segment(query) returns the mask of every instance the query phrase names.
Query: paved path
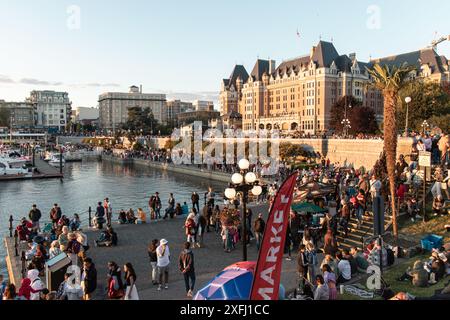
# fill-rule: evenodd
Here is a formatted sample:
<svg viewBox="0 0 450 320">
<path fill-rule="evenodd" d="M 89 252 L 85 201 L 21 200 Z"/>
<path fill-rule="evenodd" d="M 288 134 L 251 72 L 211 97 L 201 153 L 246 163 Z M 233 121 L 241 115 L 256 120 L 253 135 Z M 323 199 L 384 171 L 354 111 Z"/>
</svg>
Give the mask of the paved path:
<svg viewBox="0 0 450 320">
<path fill-rule="evenodd" d="M 91 231 L 87 232 L 91 248 L 88 254 L 95 262 L 98 274 L 99 288 L 97 294 L 98 299 L 104 298 L 104 289 L 106 281 L 107 262 L 113 260 L 122 267 L 124 263 L 131 262 L 135 268 L 137 275 L 137 287 L 141 299 L 150 300 L 166 299 L 186 300 L 185 293 L 184 280 L 178 269 L 178 257 L 182 249 L 182 245 L 186 239 L 183 226 L 185 218 L 180 218 L 172 220 L 161 221 L 144 225 L 135 225 L 113 226 L 118 234 L 119 246 L 112 248 L 98 248 L 93 246 L 93 242 L 98 235 L 99 231 Z M 223 251 L 221 239 L 215 232 L 205 233 L 204 240 L 205 248 L 194 249 L 195 267 L 197 277 L 195 290 L 201 289 L 221 271 L 226 267 L 242 260 L 242 246 L 238 245 L 235 251 L 228 254 Z M 147 246 L 152 239 L 161 239 L 167 238 L 171 252 L 171 261 L 169 281 L 169 289 L 158 292 L 156 287 L 152 285 L 150 275 L 150 266 L 147 251 Z M 283 260 L 282 282 L 287 289 L 295 289 L 296 279 L 296 258 L 291 261 Z M 256 244 L 253 240 L 248 249 L 249 260 L 257 260 Z M 254 220 L 261 211 L 267 216 L 267 204 L 253 208 Z"/>
</svg>

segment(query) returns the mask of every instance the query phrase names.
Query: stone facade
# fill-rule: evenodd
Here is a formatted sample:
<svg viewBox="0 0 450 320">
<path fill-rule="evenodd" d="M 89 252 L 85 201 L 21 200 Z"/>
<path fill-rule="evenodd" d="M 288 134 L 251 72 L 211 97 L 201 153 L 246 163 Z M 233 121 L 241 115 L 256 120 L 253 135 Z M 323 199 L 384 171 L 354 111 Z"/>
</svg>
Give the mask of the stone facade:
<svg viewBox="0 0 450 320">
<path fill-rule="evenodd" d="M 363 106 L 372 108 L 375 112 L 379 121 L 382 121 L 383 107 L 383 99 L 381 93 L 368 87 L 370 80 L 367 70 L 376 63 L 383 65 L 401 65 L 406 62 L 417 67 L 416 71 L 411 72 L 411 79 L 421 79 L 443 83 L 450 81 L 449 63 L 444 56 L 440 56 L 431 48 L 405 54 L 373 60 L 369 62 L 362 62 L 357 59 L 356 54 L 340 55 L 332 43 L 321 41 L 312 48 L 310 54 L 282 62 L 279 66 L 275 68 L 275 61 L 258 59 L 252 71 L 249 75 L 243 66 L 236 65 L 230 77 L 222 80 L 220 99 L 221 114 L 225 115 L 232 111 L 238 111 L 242 116 L 243 130 L 272 129 L 277 128 L 284 131 L 300 131 L 307 134 L 322 134 L 328 131 L 331 118 L 331 108 L 339 99 L 345 96 L 352 96 L 361 102 Z"/>
</svg>

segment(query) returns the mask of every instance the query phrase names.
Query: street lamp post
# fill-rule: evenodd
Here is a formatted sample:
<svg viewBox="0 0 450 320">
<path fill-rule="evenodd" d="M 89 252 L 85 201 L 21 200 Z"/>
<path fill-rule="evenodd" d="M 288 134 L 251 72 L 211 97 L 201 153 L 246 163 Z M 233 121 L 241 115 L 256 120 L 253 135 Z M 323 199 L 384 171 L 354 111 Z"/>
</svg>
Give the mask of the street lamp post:
<svg viewBox="0 0 450 320">
<path fill-rule="evenodd" d="M 427 121 L 425 119 L 424 122 L 422 124 L 422 130 L 423 128 L 422 132 L 424 136 L 426 132 L 426 131 L 429 127 L 429 125 Z"/>
<path fill-rule="evenodd" d="M 240 173 L 236 173 L 232 175 L 231 180 L 230 187 L 225 190 L 225 194 L 226 198 L 231 199 L 235 199 L 238 193 L 242 194 L 243 212 L 242 216 L 243 238 L 243 261 L 248 261 L 247 254 L 247 207 L 249 192 L 258 197 L 262 192 L 262 188 L 257 180 L 257 175 L 249 170 L 250 164 L 247 159 L 241 159 L 239 162 Z"/>
<path fill-rule="evenodd" d="M 409 134 L 408 129 L 409 113 L 409 104 L 410 104 L 412 100 L 411 97 L 407 97 L 405 98 L 406 106 L 406 112 L 405 129 L 405 137 L 408 137 Z"/>
<path fill-rule="evenodd" d="M 345 105 L 344 118 L 341 122 L 342 126 L 343 124 L 344 136 L 347 137 L 348 135 L 348 129 L 350 129 L 351 128 L 350 121 L 347 116 L 347 103 Z M 352 108 L 351 103 L 348 107 L 349 108 L 351 109 Z"/>
</svg>

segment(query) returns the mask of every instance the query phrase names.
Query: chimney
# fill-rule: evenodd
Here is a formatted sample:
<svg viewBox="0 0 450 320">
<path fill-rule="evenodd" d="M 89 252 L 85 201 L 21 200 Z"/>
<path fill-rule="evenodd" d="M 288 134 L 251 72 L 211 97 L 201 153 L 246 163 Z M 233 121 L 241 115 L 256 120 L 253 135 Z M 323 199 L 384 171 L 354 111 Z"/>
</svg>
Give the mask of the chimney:
<svg viewBox="0 0 450 320">
<path fill-rule="evenodd" d="M 350 52 L 349 57 L 352 61 L 356 59 L 356 53 L 351 53 Z"/>
<path fill-rule="evenodd" d="M 310 53 L 310 58 L 312 58 L 316 50 L 316 46 L 313 46 Z"/>
<path fill-rule="evenodd" d="M 142 94 L 143 93 L 142 84 L 140 86 L 140 94 Z"/>
</svg>

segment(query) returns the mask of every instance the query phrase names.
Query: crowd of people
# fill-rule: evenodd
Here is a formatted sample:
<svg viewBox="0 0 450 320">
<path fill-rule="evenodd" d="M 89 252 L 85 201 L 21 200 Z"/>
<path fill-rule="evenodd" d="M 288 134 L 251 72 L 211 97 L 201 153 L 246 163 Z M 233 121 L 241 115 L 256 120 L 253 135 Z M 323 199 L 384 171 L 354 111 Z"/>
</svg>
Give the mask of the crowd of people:
<svg viewBox="0 0 450 320">
<path fill-rule="evenodd" d="M 385 267 L 392 265 L 399 254 L 398 249 L 381 243 L 376 239 L 365 244 L 362 249 L 355 246 L 342 246 L 341 239 L 346 239 L 352 231 L 364 228 L 365 221 L 372 214 L 374 201 L 379 198 L 386 200 L 382 190 L 384 182 L 375 170 L 349 168 L 322 158 L 317 165 L 297 170 L 299 174 L 294 199 L 300 198 L 306 185 L 329 186 L 332 190 L 321 196 L 313 196 L 308 192 L 307 201 L 323 209 L 323 214 L 291 211 L 285 249 L 286 259 L 291 261 L 297 252 L 298 289 L 301 297 L 318 300 L 333 300 L 337 298 L 339 287 L 350 282 L 373 265 Z M 20 241 L 27 242 L 29 248 L 26 252 L 27 274 L 17 291 L 13 284 L 3 283 L 1 288 L 4 299 L 51 300 L 57 299 L 78 300 L 89 300 L 95 297 L 97 286 L 97 271 L 93 260 L 89 256 L 89 246 L 86 234 L 81 229 L 80 215 L 74 214 L 70 220 L 56 203 L 49 213 L 49 222 L 41 226 L 42 213 L 34 204 L 27 218 L 23 218 L 16 229 Z M 200 210 L 200 195 L 194 191 L 189 202 L 177 202 L 172 192 L 164 208 L 158 191 L 149 198 L 148 208 L 122 210 L 114 217 L 110 199 L 106 198 L 98 203 L 93 220 L 94 227 L 102 231 L 94 242 L 94 246 L 109 247 L 118 245 L 118 235 L 113 229 L 113 224 L 141 224 L 178 217 L 185 217 L 183 227 L 186 237 L 177 262 L 177 268 L 185 280 L 186 296 L 192 299 L 196 280 L 193 249 L 205 247 L 204 234 L 213 231 L 222 242 L 224 252 L 231 253 L 244 238 L 247 244 L 256 244 L 255 249 L 259 250 L 266 226 L 263 213 L 257 212 L 254 216 L 252 208 L 248 208 L 243 215 L 240 209 L 241 200 L 224 198 L 223 204 L 217 203 L 214 191 L 210 188 L 204 195 L 206 205 Z M 449 199 L 448 190 L 448 140 L 445 144 L 434 136 L 418 137 L 414 145 L 409 164 L 403 156 L 399 157 L 396 167 L 396 191 L 399 209 L 404 211 L 413 222 L 421 218 L 421 206 L 416 186 L 418 182 L 417 161 L 414 150 L 432 152 L 436 169 L 433 174 L 433 215 L 446 215 L 445 198 Z M 428 262 L 418 261 L 400 277 L 398 281 L 411 281 L 412 285 L 421 287 L 433 284 L 448 275 L 448 251 L 441 248 L 434 251 Z M 136 300 L 140 297 L 136 286 L 137 276 L 132 264 L 127 262 L 122 269 L 113 260 L 108 265 L 107 298 L 112 299 Z M 148 251 L 151 279 L 158 291 L 168 290 L 171 255 L 168 241 L 153 239 L 148 247 Z M 71 273 L 66 273 L 64 281 L 56 291 L 49 291 L 42 280 L 45 262 L 65 252 L 73 264 L 81 268 L 80 286 L 74 285 Z M 261 195 L 253 199 L 255 204 L 265 203 L 272 204 L 280 184 L 276 182 L 265 186 Z M 170 158 L 163 150 L 146 153 L 134 152 L 129 155 L 161 162 L 171 162 Z M 284 179 L 296 169 L 283 166 L 280 174 Z M 247 219 L 247 234 L 242 229 L 242 219 Z M 256 165 L 249 169 L 256 171 L 261 169 Z M 356 226 L 351 226 L 352 219 L 356 219 Z"/>
</svg>

